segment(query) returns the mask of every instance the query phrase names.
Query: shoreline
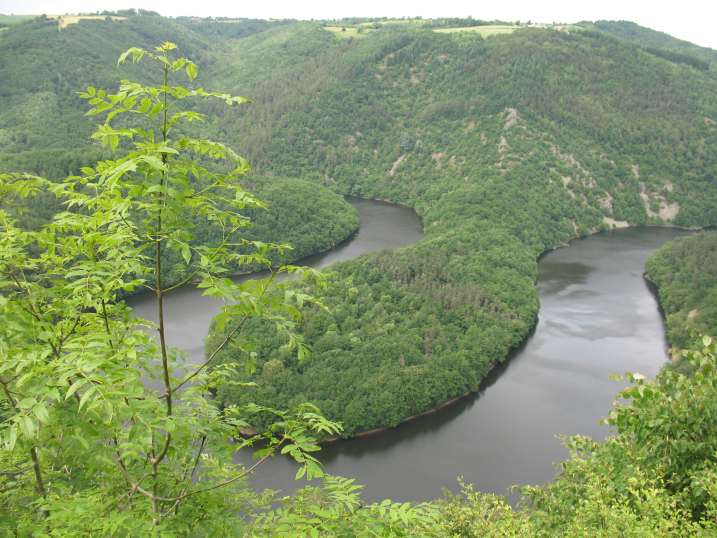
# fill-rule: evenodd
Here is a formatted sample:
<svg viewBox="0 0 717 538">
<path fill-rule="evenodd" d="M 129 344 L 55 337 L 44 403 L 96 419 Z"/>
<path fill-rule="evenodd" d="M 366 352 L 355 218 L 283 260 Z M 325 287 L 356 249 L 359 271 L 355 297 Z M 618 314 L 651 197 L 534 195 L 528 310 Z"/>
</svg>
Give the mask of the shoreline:
<svg viewBox="0 0 717 538">
<path fill-rule="evenodd" d="M 666 313 L 660 300 L 659 287 L 656 282 L 652 279 L 647 271 L 643 271 L 642 277 L 650 293 L 654 298 L 658 308 L 663 327 L 663 337 L 666 354 L 668 355 L 673 363 L 678 359 L 677 350 L 674 346 L 672 346 L 668 338 L 667 331 L 667 318 Z"/>
</svg>

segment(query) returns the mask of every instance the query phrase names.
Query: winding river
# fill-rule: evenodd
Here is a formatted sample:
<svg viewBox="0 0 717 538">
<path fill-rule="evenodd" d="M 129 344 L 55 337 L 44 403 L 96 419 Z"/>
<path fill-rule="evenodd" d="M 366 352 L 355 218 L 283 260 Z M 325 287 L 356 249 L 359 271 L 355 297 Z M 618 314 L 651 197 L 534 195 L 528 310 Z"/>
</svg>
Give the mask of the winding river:
<svg viewBox="0 0 717 538">
<path fill-rule="evenodd" d="M 328 473 L 357 478 L 365 487 L 365 499 L 424 500 L 439 497 L 443 488 L 457 490 L 457 476 L 462 476 L 479 490 L 507 494 L 513 484 L 540 484 L 554 478 L 557 463 L 568 455 L 557 436 L 577 433 L 603 439 L 609 430 L 600 423 L 622 385 L 610 379 L 610 374 L 634 371 L 653 377 L 667 359 L 663 323 L 657 303 L 642 276 L 646 258 L 667 241 L 687 232 L 663 228 L 641 228 L 605 232 L 572 242 L 570 246 L 547 254 L 539 262 L 538 288 L 541 306 L 536 330 L 508 362 L 496 367 L 479 392 L 436 412 L 377 435 L 325 445 L 319 455 Z M 353 199 L 351 203 L 358 209 L 362 223 L 358 234 L 334 250 L 304 262 L 318 268 L 368 252 L 414 243 L 422 236 L 419 218 L 409 209 L 380 202 Z M 169 334 L 172 344 L 188 350 L 191 356 L 201 357 L 203 340 L 218 304 L 192 290 L 179 290 L 169 298 Z M 288 459 L 276 458 L 262 466 L 252 481 L 256 488 L 274 488 L 288 494 L 304 482 L 293 482 L 294 466 Z M 153 319 L 152 301 L 139 298 L 132 304 L 141 316 Z M 239 461 L 250 462 L 247 454 L 238 454 Z"/>
</svg>

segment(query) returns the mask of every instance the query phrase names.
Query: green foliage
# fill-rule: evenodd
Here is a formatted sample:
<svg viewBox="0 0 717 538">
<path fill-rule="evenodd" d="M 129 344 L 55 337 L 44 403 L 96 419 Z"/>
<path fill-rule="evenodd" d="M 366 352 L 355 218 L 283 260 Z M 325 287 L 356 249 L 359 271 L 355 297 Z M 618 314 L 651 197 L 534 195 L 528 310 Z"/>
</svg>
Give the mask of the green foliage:
<svg viewBox="0 0 717 538">
<path fill-rule="evenodd" d="M 293 496 L 284 498 L 281 507 L 260 515 L 252 521 L 248 528 L 248 534 L 255 536 L 290 537 L 321 537 L 325 536 L 340 537 L 378 536 L 385 537 L 419 537 L 436 536 L 431 530 L 437 523 L 438 510 L 430 504 L 395 503 L 387 500 L 367 506 L 363 505 L 360 495 L 361 487 L 354 484 L 354 480 L 331 476 L 325 476 L 321 487 L 305 487 Z"/>
<path fill-rule="evenodd" d="M 217 407 L 208 394 L 231 377 L 232 368 L 207 370 L 224 342 L 201 364 L 185 364 L 181 350 L 172 348 L 164 333 L 164 296 L 174 288 L 163 279 L 164 252 L 177 252 L 189 270 L 185 280 L 227 303 L 219 318 L 234 335 L 247 319 L 262 318 L 270 322 L 292 350 L 303 356 L 304 345 L 294 329 L 303 305 L 315 303 L 313 297 L 290 290 L 275 277 L 282 272 L 318 279 L 316 272 L 292 266 L 273 267 L 269 254 L 277 246 L 245 238 L 242 232 L 251 224 L 245 210 L 257 211 L 264 205 L 241 187 L 238 180 L 249 171 L 248 162 L 224 144 L 179 131 L 181 123 L 203 120 L 203 115 L 177 105 L 191 99 L 215 99 L 228 105 L 245 103 L 247 99 L 174 83 L 179 74 L 193 82 L 198 70 L 192 61 L 174 55 L 175 45 L 167 41 L 153 50 L 131 48 L 119 60 L 149 61 L 161 74 L 159 85 L 122 81 L 116 93 L 90 86 L 80 95 L 92 106 L 87 115 L 105 117 L 92 135 L 114 156 L 59 182 L 21 174 L 0 174 L 0 195 L 27 201 L 40 193 L 52 193 L 62 201 L 63 210 L 36 231 L 19 228 L 7 211 L 0 211 L 0 390 L 0 533 L 39 536 L 98 535 L 226 535 L 236 532 L 242 521 L 228 522 L 228 518 L 264 506 L 265 500 L 246 490 L 242 479 L 278 451 L 292 456 L 310 478 L 323 475 L 313 455 L 316 435 L 337 435 L 341 426 L 323 418 L 315 407 L 305 403 L 287 411 L 253 405 Z M 135 317 L 120 297 L 143 286 L 155 294 L 159 317 L 157 325 Z M 237 284 L 227 277 L 232 268 L 258 264 L 271 269 L 270 278 Z M 265 432 L 234 443 L 256 412 L 271 413 L 276 418 Z M 246 470 L 231 462 L 234 451 L 259 445 L 256 464 Z M 207 221 L 223 232 L 215 245 L 197 244 L 195 230 Z"/>
<path fill-rule="evenodd" d="M 699 235 L 677 239 L 666 244 L 647 261 L 646 268 L 647 275 L 657 288 L 660 304 L 666 317 L 667 337 L 671 345 L 680 349 L 688 347 L 703 334 L 717 334 L 717 233 L 707 232 Z"/>
</svg>

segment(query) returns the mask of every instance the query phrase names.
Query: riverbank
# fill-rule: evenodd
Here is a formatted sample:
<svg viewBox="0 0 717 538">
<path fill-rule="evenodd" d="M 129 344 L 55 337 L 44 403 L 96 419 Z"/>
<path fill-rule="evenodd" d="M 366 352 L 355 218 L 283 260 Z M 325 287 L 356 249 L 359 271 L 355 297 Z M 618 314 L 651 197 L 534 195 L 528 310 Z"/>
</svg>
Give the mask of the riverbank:
<svg viewBox="0 0 717 538">
<path fill-rule="evenodd" d="M 347 200 L 358 214 L 360 226 L 332 249 L 301 259 L 296 262 L 319 269 L 338 262 L 353 259 L 367 253 L 389 249 L 393 249 L 415 243 L 423 237 L 422 225 L 416 213 L 409 208 L 347 196 Z M 224 304 L 216 299 L 202 295 L 202 291 L 193 286 L 186 286 L 174 290 L 165 297 L 165 310 L 170 316 L 167 320 L 168 340 L 172 346 L 181 349 L 187 354 L 188 362 L 193 363 L 203 362 L 204 356 L 204 340 L 208 333 L 212 320 Z M 156 319 L 156 307 L 153 294 L 140 294 L 127 298 L 127 302 L 138 316 L 151 321 Z"/>
<path fill-rule="evenodd" d="M 646 271 L 642 273 L 643 279 L 655 300 L 657 304 L 659 313 L 663 323 L 664 331 L 665 349 L 672 362 L 675 363 L 679 360 L 680 349 L 671 345 L 667 332 L 667 316 L 663 305 L 660 299 L 659 286 L 655 281 L 651 279 L 650 275 Z"/>
<path fill-rule="evenodd" d="M 717 314 L 714 307 L 717 290 L 717 272 L 715 254 L 717 246 L 717 234 L 706 232 L 691 235 L 682 239 L 669 242 L 651 256 L 647 262 L 644 276 L 659 303 L 666 328 L 666 341 L 675 365 L 680 364 L 680 349 L 691 348 L 702 335 L 717 335 Z"/>
</svg>

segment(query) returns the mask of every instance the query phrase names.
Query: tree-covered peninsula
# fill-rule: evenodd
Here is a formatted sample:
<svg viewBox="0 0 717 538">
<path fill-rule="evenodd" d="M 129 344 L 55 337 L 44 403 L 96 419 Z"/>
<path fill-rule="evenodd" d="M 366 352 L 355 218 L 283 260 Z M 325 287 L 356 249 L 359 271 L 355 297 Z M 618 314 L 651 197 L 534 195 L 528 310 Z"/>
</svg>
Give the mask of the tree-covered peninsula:
<svg viewBox="0 0 717 538">
<path fill-rule="evenodd" d="M 85 117 L 74 89 L 79 85 L 110 85 L 116 77 L 111 60 L 127 42 L 147 46 L 157 34 L 176 42 L 204 68 L 206 84 L 253 97 L 251 106 L 213 116 L 217 103 L 199 105 L 209 118 L 198 128 L 242 151 L 261 177 L 296 177 L 339 193 L 396 201 L 413 207 L 424 220 L 425 240 L 400 252 L 377 254 L 337 267 L 331 286 L 321 293 L 328 311 L 318 309 L 306 317 L 301 329 L 314 353 L 310 361 L 296 365 L 272 344 L 257 351 L 255 372 L 241 382 L 272 372 L 250 397 L 291 403 L 306 397 L 346 424 L 345 434 L 392 424 L 476 388 L 487 371 L 525 338 L 535 321 L 538 305 L 534 285 L 537 256 L 575 237 L 615 226 L 668 223 L 700 227 L 716 221 L 717 79 L 711 66 L 715 53 L 630 24 L 604 22 L 566 27 L 506 27 L 506 33 L 486 37 L 468 20 L 347 22 L 356 31 L 344 33 L 323 22 L 167 19 L 145 12 L 121 20 L 81 21 L 58 32 L 56 20 L 40 19 L 11 26 L 0 36 L 0 67 L 9 75 L 0 82 L 0 104 L 9 112 L 0 118 L 0 152 L 3 170 L 23 169 L 58 178 L 105 154 L 78 134 L 91 133 L 92 121 Z M 221 357 L 227 364 L 240 359 L 239 343 Z M 349 228 L 342 228 L 316 248 L 338 242 Z M 154 77 L 141 64 L 128 68 L 128 74 Z M 52 211 L 42 207 L 29 215 L 44 220 Z M 26 62 L 14 62 L 15 51 L 25 49 Z M 242 401 L 229 390 L 221 395 L 228 402 Z M 316 229 L 335 230 L 323 221 Z"/>
</svg>

